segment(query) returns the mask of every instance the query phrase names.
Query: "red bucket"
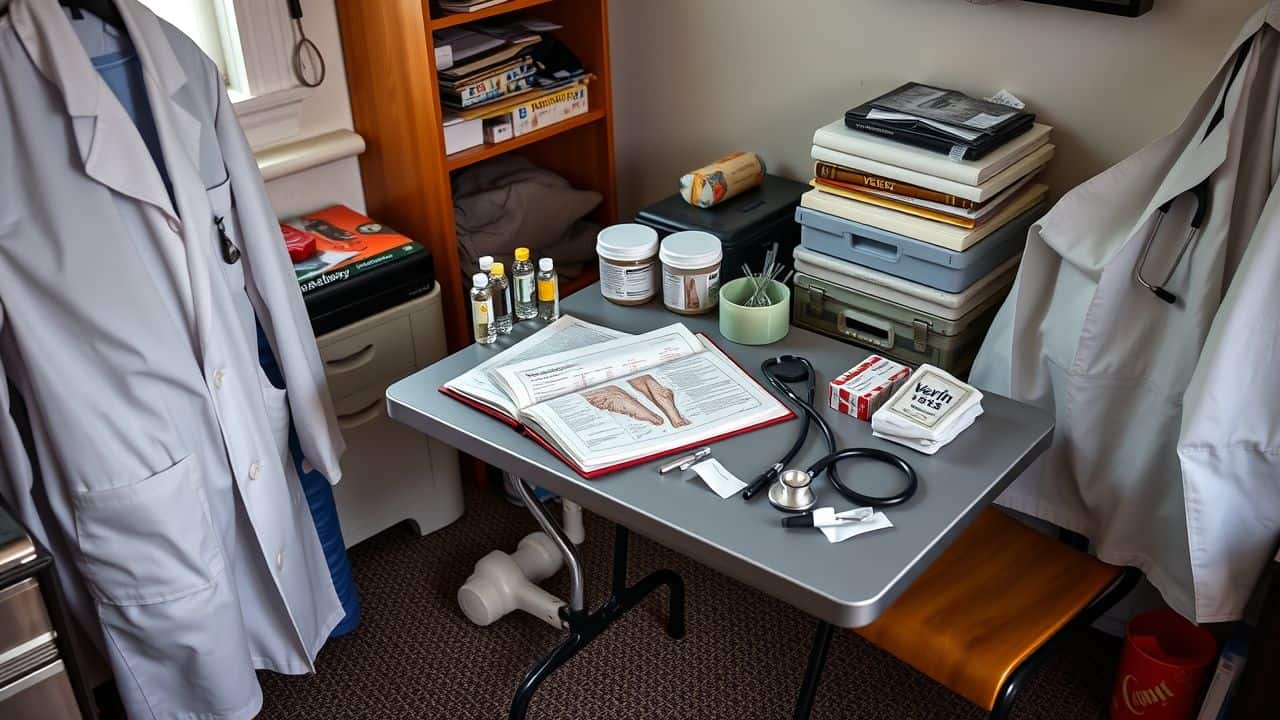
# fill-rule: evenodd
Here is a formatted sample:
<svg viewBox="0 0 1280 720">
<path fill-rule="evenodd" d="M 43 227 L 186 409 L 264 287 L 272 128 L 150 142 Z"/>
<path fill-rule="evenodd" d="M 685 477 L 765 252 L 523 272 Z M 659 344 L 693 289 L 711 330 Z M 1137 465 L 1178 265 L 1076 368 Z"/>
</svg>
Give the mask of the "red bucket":
<svg viewBox="0 0 1280 720">
<path fill-rule="evenodd" d="M 1212 634 L 1188 621 L 1172 610 L 1165 609 L 1141 613 L 1130 620 L 1127 626 L 1123 651 L 1110 706 L 1110 719 L 1115 720 L 1186 720 L 1195 716 L 1217 655 L 1217 644 Z"/>
</svg>

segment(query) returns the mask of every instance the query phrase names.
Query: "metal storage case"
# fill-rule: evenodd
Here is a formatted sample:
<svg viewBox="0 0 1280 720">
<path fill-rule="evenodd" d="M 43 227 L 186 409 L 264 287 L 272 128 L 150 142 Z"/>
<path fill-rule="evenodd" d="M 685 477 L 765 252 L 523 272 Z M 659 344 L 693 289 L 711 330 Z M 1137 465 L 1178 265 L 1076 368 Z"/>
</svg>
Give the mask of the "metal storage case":
<svg viewBox="0 0 1280 720">
<path fill-rule="evenodd" d="M 811 189 L 809 185 L 772 175 L 766 175 L 761 185 L 710 208 L 703 209 L 690 205 L 677 193 L 639 211 L 634 221 L 653 228 L 663 237 L 674 232 L 689 230 L 706 231 L 720 238 L 724 255 L 720 280 L 722 285 L 742 275 L 740 266 L 745 262 L 758 271 L 767 249 L 774 241 L 779 244 L 779 261 L 790 267 L 792 251 L 800 241 L 800 229 L 793 220 L 802 195 Z"/>
<path fill-rule="evenodd" d="M 798 272 L 794 280 L 792 321 L 794 325 L 870 348 L 894 359 L 915 365 L 929 363 L 961 377 L 967 375 L 982 339 L 1007 291 L 996 293 L 980 303 L 959 319 L 949 320 Z"/>
<path fill-rule="evenodd" d="M 795 220 L 802 226 L 801 243 L 803 247 L 950 293 L 959 293 L 1023 250 L 1028 229 L 1045 211 L 1047 203 L 1041 202 L 965 251 L 959 252 L 803 207 L 796 209 Z"/>
</svg>

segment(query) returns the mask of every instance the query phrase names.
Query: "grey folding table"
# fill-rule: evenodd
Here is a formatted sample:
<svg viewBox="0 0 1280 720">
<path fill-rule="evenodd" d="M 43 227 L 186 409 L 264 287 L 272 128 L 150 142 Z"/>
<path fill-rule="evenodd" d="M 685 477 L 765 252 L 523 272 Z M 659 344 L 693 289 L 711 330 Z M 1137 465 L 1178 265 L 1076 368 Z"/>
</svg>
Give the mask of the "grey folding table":
<svg viewBox="0 0 1280 720">
<path fill-rule="evenodd" d="M 613 306 L 591 285 L 562 302 L 562 313 L 630 333 L 640 333 L 677 322 L 706 335 L 762 382 L 760 364 L 781 352 L 808 357 L 818 373 L 819 405 L 843 447 L 860 446 L 885 449 L 900 454 L 914 466 L 921 484 L 913 499 L 886 512 L 895 527 L 831 544 L 818 532 L 782 528 L 779 514 L 761 493 L 748 503 L 736 495 L 722 501 L 690 473 L 657 474 L 657 460 L 588 481 L 533 441 L 495 419 L 439 392 L 439 386 L 541 328 L 538 321 L 519 322 L 513 332 L 492 345 L 466 348 L 392 385 L 386 392 L 390 416 L 530 483 L 542 486 L 616 523 L 613 596 L 593 613 L 582 606 L 582 569 L 574 548 L 523 482 L 517 485 L 536 519 L 567 555 L 572 591 L 564 622 L 569 636 L 528 672 L 514 696 L 510 718 L 520 719 L 540 682 L 656 587 L 670 588 L 668 634 L 678 638 L 684 632 L 683 585 L 677 574 L 663 569 L 630 587 L 625 583 L 628 528 L 817 617 L 818 627 L 794 714 L 808 718 L 834 627 L 854 628 L 872 623 L 990 502 L 1050 444 L 1054 419 L 1040 410 L 990 393 L 983 400 L 984 413 L 975 424 L 933 457 L 872 437 L 869 424 L 826 408 L 825 384 L 870 354 L 866 350 L 794 327 L 782 342 L 760 347 L 734 345 L 719 334 L 715 313 L 691 318 L 668 312 L 657 302 L 635 307 Z M 784 455 L 798 431 L 798 419 L 714 443 L 713 456 L 747 482 Z M 897 470 L 878 463 L 852 461 L 841 467 L 842 477 L 862 493 L 890 494 L 902 483 Z M 826 453 L 818 432 L 810 432 L 808 444 L 796 461 L 805 465 Z M 817 481 L 818 505 L 850 506 L 823 481 Z"/>
</svg>

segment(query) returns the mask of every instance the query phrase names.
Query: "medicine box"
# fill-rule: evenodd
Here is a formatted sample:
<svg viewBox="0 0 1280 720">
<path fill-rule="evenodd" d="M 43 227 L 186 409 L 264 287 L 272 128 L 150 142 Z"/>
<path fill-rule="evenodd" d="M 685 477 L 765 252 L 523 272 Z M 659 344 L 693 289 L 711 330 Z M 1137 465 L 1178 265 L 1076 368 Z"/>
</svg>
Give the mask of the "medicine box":
<svg viewBox="0 0 1280 720">
<path fill-rule="evenodd" d="M 802 226 L 800 242 L 803 247 L 950 293 L 960 293 L 1022 251 L 1029 227 L 1043 215 L 1048 206 L 1042 202 L 1013 220 L 967 250 L 959 252 L 804 207 L 796 208 L 795 220 Z"/>
<path fill-rule="evenodd" d="M 512 122 L 510 114 L 505 114 L 498 117 L 485 119 L 483 129 L 485 144 L 496 144 L 511 139 L 513 136 Z"/>
<path fill-rule="evenodd" d="M 909 367 L 875 354 L 869 356 L 853 368 L 832 380 L 829 386 L 829 406 L 838 412 L 866 421 L 885 403 L 911 374 Z"/>
<path fill-rule="evenodd" d="M 515 107 L 511 112 L 513 136 L 520 136 L 538 129 L 587 112 L 589 107 L 587 83 L 582 82 L 553 93 L 533 99 Z"/>
</svg>

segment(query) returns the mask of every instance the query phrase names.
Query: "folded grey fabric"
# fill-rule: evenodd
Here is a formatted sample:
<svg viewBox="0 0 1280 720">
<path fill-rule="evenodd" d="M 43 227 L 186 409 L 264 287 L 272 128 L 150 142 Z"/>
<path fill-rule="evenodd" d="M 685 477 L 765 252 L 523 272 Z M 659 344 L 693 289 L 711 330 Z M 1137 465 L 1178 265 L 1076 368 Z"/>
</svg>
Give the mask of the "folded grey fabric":
<svg viewBox="0 0 1280 720">
<path fill-rule="evenodd" d="M 518 156 L 503 156 L 460 170 L 453 182 L 455 220 L 461 270 L 464 276 L 478 271 L 478 257 L 491 254 L 498 260 L 509 260 L 515 247 L 528 247 L 535 257 L 553 257 L 559 272 L 572 271 L 572 266 L 594 260 L 595 235 L 599 226 L 582 219 L 598 206 L 603 198 L 598 192 L 574 189 L 567 180 Z"/>
</svg>

